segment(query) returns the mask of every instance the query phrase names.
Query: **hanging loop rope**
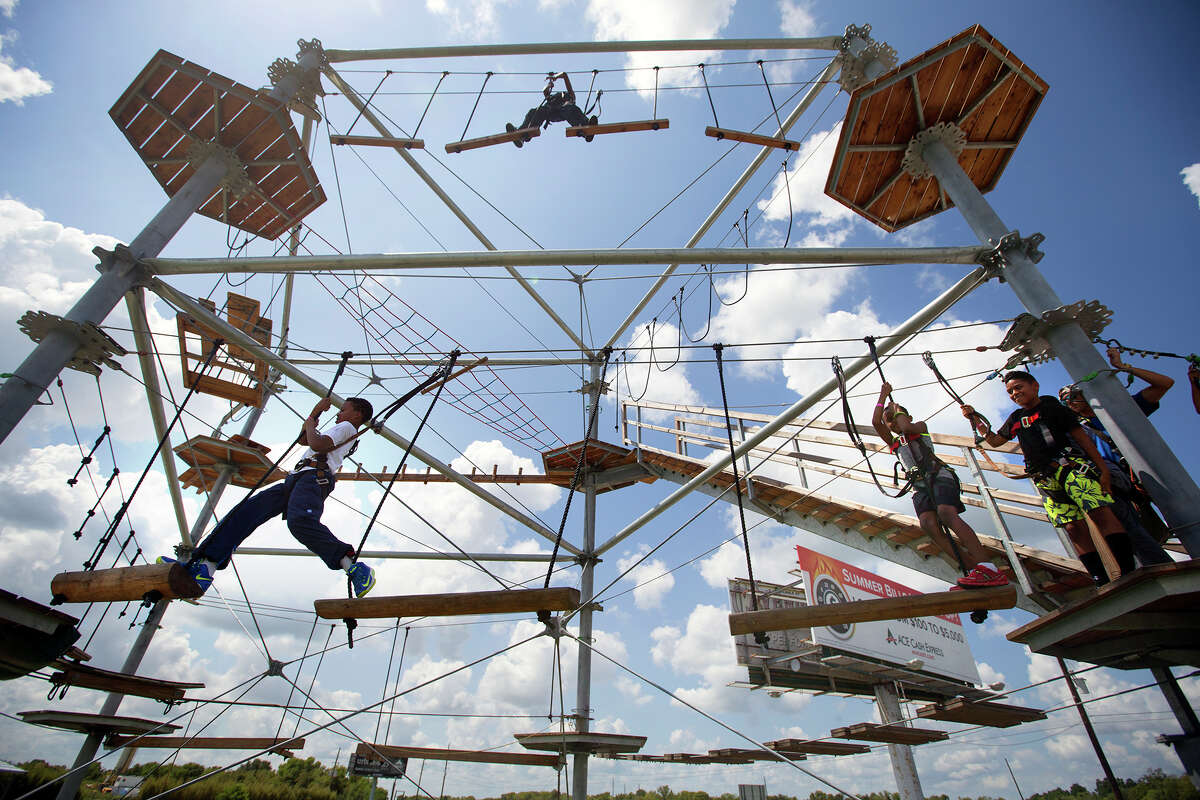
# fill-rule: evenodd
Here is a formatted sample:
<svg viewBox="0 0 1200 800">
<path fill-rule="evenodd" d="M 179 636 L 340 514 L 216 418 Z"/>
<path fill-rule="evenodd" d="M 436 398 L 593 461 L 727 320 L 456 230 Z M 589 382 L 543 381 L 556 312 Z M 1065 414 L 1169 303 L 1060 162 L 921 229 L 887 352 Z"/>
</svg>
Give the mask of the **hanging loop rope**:
<svg viewBox="0 0 1200 800">
<path fill-rule="evenodd" d="M 759 66 L 765 88 L 767 92 L 781 135 L 784 127 L 781 120 L 778 109 L 774 100 L 770 85 L 765 74 L 764 61 L 760 59 L 756 64 Z"/>
<path fill-rule="evenodd" d="M 377 85 L 363 105 L 363 109 L 360 109 L 354 120 L 346 131 L 346 135 L 350 134 L 357 121 L 361 118 L 367 107 L 369 107 L 374 97 L 388 77 L 393 73 L 389 68 L 385 73 Z"/>
<path fill-rule="evenodd" d="M 419 130 L 437 92 L 445 78 L 451 74 L 449 71 L 443 71 L 431 94 L 426 106 L 412 134 L 412 138 L 417 138 Z"/>
<path fill-rule="evenodd" d="M 659 83 L 659 75 L 660 67 L 655 65 L 654 70 L 655 82 L 653 100 L 653 105 L 652 118 L 657 120 L 657 103 Z"/>
<path fill-rule="evenodd" d="M 711 92 L 706 76 L 704 63 L 697 64 L 705 87 L 706 93 L 714 118 L 714 127 L 720 127 Z"/>
<path fill-rule="evenodd" d="M 867 448 L 857 429 L 849 403 L 844 373 L 840 360 L 837 356 L 833 356 L 831 362 L 833 372 L 838 385 L 844 420 L 849 437 L 861 454 L 873 481 L 881 493 L 888 497 L 897 498 L 902 496 L 910 490 L 911 486 L 910 482 L 901 487 L 897 493 L 892 494 L 881 485 L 874 471 L 869 458 Z"/>
<path fill-rule="evenodd" d="M 462 142 L 472 120 L 487 83 L 493 74 L 490 70 L 486 74 L 470 114 L 459 141 Z"/>
<path fill-rule="evenodd" d="M 603 352 L 604 358 L 599 380 L 599 384 L 595 387 L 595 399 L 590 410 L 588 421 L 582 445 L 569 489 L 559 529 L 557 533 L 544 583 L 544 587 L 548 588 L 564 532 L 572 499 L 579 482 L 586 459 L 586 455 L 589 441 L 594 429 L 600 403 L 600 395 L 603 391 L 607 368 L 612 354 L 612 347 L 606 347 Z"/>
</svg>

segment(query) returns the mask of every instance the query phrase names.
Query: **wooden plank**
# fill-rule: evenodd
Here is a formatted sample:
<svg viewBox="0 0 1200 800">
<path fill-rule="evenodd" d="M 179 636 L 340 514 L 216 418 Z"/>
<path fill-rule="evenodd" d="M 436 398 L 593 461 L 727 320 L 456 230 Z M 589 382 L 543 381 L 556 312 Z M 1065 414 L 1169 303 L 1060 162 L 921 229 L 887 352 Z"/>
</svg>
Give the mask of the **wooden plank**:
<svg viewBox="0 0 1200 800">
<path fill-rule="evenodd" d="M 373 136 L 343 135 L 330 135 L 330 142 L 335 145 L 347 145 L 393 147 L 401 147 L 407 149 L 424 149 L 425 145 L 424 140 L 420 139 Z"/>
<path fill-rule="evenodd" d="M 560 765 L 559 756 L 528 753 L 517 753 L 463 750 L 359 743 L 355 754 L 377 759 L 381 755 L 392 760 L 407 758 L 532 766 L 544 766 L 556 768 Z"/>
<path fill-rule="evenodd" d="M 302 750 L 305 744 L 305 738 L 290 739 L 285 737 L 192 737 L 154 736 L 134 737 L 113 735 L 106 738 L 105 745 L 110 748 L 131 746 L 137 748 L 168 749 L 248 750 L 269 750 L 274 752 L 281 750 Z"/>
<path fill-rule="evenodd" d="M 669 120 L 665 118 L 653 119 L 579 126 L 571 126 L 566 129 L 566 137 L 581 137 L 614 133 L 663 130 L 669 128 Z"/>
<path fill-rule="evenodd" d="M 789 738 L 779 740 L 764 742 L 766 746 L 778 751 L 786 753 L 803 753 L 815 755 L 830 755 L 835 756 L 861 754 L 871 751 L 869 746 L 849 743 L 815 740 L 806 740 Z"/>
<path fill-rule="evenodd" d="M 159 680 L 147 677 L 110 671 L 88 665 L 60 660 L 55 665 L 58 671 L 51 675 L 50 680 L 53 685 L 60 686 L 65 685 L 114 692 L 165 701 L 176 701 L 184 699 L 186 688 L 204 688 L 204 683 L 190 683 Z"/>
<path fill-rule="evenodd" d="M 1045 719 L 1046 713 L 1040 709 L 983 701 L 972 702 L 962 698 L 955 698 L 951 700 L 918 707 L 917 712 L 918 717 L 942 721 L 1002 728 L 1010 727 L 1027 722 Z"/>
<path fill-rule="evenodd" d="M 508 142 L 514 142 L 519 139 L 526 142 L 540 135 L 540 128 L 534 126 L 533 128 L 517 129 L 513 131 L 476 138 L 463 140 L 445 145 L 445 151 L 451 154 Z"/>
<path fill-rule="evenodd" d="M 729 615 L 730 634 L 737 635 L 767 631 L 775 631 L 965 612 L 981 609 L 991 610 L 1013 608 L 1017 599 L 1015 586 L 1009 586 L 942 592 L 783 609 L 770 609 Z"/>
<path fill-rule="evenodd" d="M 68 572 L 60 573 L 53 578 L 51 588 L 56 600 L 63 602 L 104 602 L 141 600 L 149 593 L 157 592 L 165 599 L 196 598 L 204 593 L 181 564 L 153 564 L 103 570 Z"/>
<path fill-rule="evenodd" d="M 801 146 L 800 142 L 748 132 L 710 126 L 706 126 L 705 135 L 721 140 L 726 139 L 782 149 L 786 151 L 798 151 Z"/>
<path fill-rule="evenodd" d="M 859 723 L 851 726 L 832 729 L 831 734 L 837 738 L 899 744 L 916 745 L 949 739 L 948 731 L 910 727 L 898 724 Z"/>
<path fill-rule="evenodd" d="M 317 615 L 327 619 L 360 618 L 388 618 L 418 616 L 449 616 L 546 611 L 569 611 L 578 608 L 580 601 L 580 591 L 572 587 L 555 587 L 546 589 L 523 589 L 477 592 L 375 597 L 356 599 L 338 599 L 316 600 L 314 604 Z"/>
</svg>

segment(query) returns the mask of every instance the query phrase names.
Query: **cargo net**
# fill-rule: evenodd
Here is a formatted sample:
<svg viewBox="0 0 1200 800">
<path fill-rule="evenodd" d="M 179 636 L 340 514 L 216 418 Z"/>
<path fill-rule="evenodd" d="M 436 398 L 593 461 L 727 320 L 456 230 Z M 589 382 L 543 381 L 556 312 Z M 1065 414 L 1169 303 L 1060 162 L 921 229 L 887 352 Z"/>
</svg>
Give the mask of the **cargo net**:
<svg viewBox="0 0 1200 800">
<path fill-rule="evenodd" d="M 329 276 L 338 286 L 324 280 L 319 282 L 380 347 L 392 357 L 435 358 L 455 349 L 464 351 L 460 361 L 467 361 L 470 351 L 401 299 L 375 277 L 368 275 L 355 275 L 352 279 L 335 273 Z M 510 439 L 522 443 L 539 453 L 566 445 L 565 441 L 555 434 L 521 398 L 511 390 L 495 370 L 485 363 L 445 385 L 442 395 L 444 401 Z M 398 366 L 411 378 L 418 380 L 424 376 L 420 368 L 400 362 Z"/>
</svg>

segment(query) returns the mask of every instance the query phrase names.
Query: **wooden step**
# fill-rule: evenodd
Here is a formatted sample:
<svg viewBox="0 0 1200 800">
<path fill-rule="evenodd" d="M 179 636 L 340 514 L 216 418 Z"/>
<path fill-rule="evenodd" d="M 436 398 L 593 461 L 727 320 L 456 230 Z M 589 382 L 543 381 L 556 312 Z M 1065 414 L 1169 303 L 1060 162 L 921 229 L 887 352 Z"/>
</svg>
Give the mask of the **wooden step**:
<svg viewBox="0 0 1200 800">
<path fill-rule="evenodd" d="M 327 619 L 391 618 L 425 616 L 450 616 L 548 611 L 570 611 L 579 607 L 580 594 L 578 589 L 566 587 L 553 587 L 546 589 L 521 589 L 479 592 L 373 597 L 357 599 L 330 599 L 316 600 L 314 604 L 317 615 Z"/>
<path fill-rule="evenodd" d="M 142 697 L 169 702 L 183 701 L 187 689 L 204 687 L 204 683 L 197 683 L 169 681 L 111 671 L 62 659 L 55 664 L 57 671 L 51 675 L 50 682 L 55 686 L 73 686 Z"/>
<path fill-rule="evenodd" d="M 143 565 L 113 569 L 59 573 L 52 580 L 51 588 L 55 603 L 141 601 L 155 601 L 159 599 L 179 599 L 199 597 L 204 593 L 180 563 Z"/>
<path fill-rule="evenodd" d="M 452 154 L 474 149 L 520 140 L 527 142 L 540 135 L 540 128 L 533 127 L 476 138 L 463 140 L 445 145 L 445 152 Z"/>
<path fill-rule="evenodd" d="M 950 735 L 945 731 L 910 727 L 898 724 L 859 723 L 851 726 L 834 729 L 831 734 L 838 738 L 896 744 L 915 745 L 948 739 Z"/>
<path fill-rule="evenodd" d="M 727 139 L 748 143 L 772 147 L 789 151 L 798 151 L 801 146 L 800 142 L 748 132 L 709 126 L 705 130 L 706 135 L 720 140 Z"/>
<path fill-rule="evenodd" d="M 669 128 L 669 120 L 665 118 L 655 119 L 567 127 L 566 132 L 567 137 L 582 137 L 597 135 L 643 131 L 655 131 Z"/>
<path fill-rule="evenodd" d="M 970 702 L 962 697 L 918 707 L 916 711 L 918 717 L 942 721 L 1002 728 L 1010 727 L 1027 722 L 1045 719 L 1046 713 L 1040 709 L 983 701 Z"/>
<path fill-rule="evenodd" d="M 330 135 L 330 142 L 335 145 L 355 145 L 362 146 L 399 147 L 407 149 L 424 149 L 425 145 L 424 140 L 420 139 L 373 136 L 345 135 Z"/>
</svg>

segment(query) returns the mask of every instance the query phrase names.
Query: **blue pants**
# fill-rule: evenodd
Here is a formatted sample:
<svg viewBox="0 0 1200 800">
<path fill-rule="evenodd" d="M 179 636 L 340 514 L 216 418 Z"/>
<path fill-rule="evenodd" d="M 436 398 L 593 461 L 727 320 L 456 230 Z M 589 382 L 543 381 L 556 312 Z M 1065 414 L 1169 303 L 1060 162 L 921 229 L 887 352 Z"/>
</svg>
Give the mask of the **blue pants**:
<svg viewBox="0 0 1200 800">
<path fill-rule="evenodd" d="M 335 482 L 332 478 L 323 486 L 317 483 L 317 469 L 308 469 L 289 475 L 281 484 L 277 484 L 246 499 L 232 510 L 200 544 L 193 556 L 215 562 L 219 569 L 224 569 L 236 548 L 261 525 L 277 515 L 284 514 L 290 533 L 302 544 L 321 558 L 330 569 L 341 569 L 341 558 L 354 555 L 354 548 L 336 538 L 320 520 L 325 499 L 332 490 Z"/>
</svg>

